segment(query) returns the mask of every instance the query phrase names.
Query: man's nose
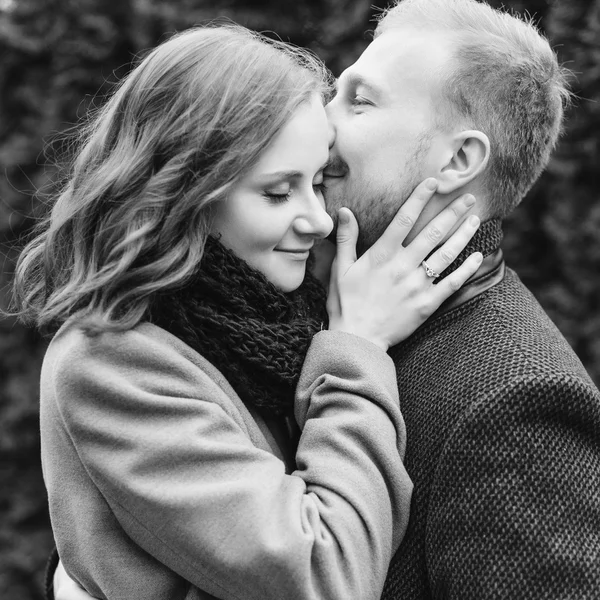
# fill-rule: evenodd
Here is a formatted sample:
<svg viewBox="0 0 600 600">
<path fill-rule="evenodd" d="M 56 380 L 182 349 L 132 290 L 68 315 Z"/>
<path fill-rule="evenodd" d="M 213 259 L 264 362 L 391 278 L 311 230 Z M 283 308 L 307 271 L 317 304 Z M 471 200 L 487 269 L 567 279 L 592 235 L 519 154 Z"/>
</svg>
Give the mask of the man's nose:
<svg viewBox="0 0 600 600">
<path fill-rule="evenodd" d="M 331 112 L 328 108 L 331 104 L 330 102 L 325 108 L 327 111 L 327 131 L 329 138 L 328 140 L 329 144 L 329 148 L 332 148 L 335 143 L 335 125 L 333 119 L 334 118 L 330 116 Z"/>
<path fill-rule="evenodd" d="M 330 150 L 333 146 L 335 142 L 336 134 L 333 124 L 329 123 L 328 128 L 328 133 L 329 137 L 328 142 Z"/>
<path fill-rule="evenodd" d="M 335 98 L 325 107 L 328 123 L 328 137 L 329 149 L 334 145 L 336 136 L 335 119 Z"/>
</svg>

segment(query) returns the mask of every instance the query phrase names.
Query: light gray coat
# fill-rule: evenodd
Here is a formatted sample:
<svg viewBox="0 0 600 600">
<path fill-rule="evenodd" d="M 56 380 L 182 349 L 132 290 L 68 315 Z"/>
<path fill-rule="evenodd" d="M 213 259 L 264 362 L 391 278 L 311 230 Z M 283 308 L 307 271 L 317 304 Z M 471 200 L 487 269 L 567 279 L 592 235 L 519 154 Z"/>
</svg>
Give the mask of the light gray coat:
<svg viewBox="0 0 600 600">
<path fill-rule="evenodd" d="M 69 574 L 97 598 L 167 600 L 215 597 L 228 600 L 379 599 L 389 562 L 406 530 L 412 486 L 402 463 L 406 429 L 399 409 L 394 364 L 379 348 L 353 335 L 324 331 L 315 336 L 306 359 L 297 393 L 296 418 L 302 429 L 294 473 L 286 474 L 281 452 L 261 418 L 249 412 L 218 370 L 177 338 L 153 325 L 143 323 L 132 331 L 89 338 L 76 328 L 63 329 L 53 339 L 44 361 L 41 383 L 41 431 L 43 470 L 49 497 L 52 524 L 59 553 Z"/>
</svg>

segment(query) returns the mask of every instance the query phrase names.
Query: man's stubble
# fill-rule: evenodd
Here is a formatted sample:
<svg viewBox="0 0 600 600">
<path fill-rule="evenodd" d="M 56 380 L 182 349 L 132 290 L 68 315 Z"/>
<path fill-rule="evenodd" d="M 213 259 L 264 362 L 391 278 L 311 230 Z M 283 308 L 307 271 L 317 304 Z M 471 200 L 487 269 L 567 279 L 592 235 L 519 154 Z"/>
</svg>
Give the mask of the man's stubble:
<svg viewBox="0 0 600 600">
<path fill-rule="evenodd" d="M 358 221 L 359 233 L 357 244 L 357 252 L 359 256 L 371 247 L 381 236 L 400 208 L 406 201 L 418 184 L 426 178 L 423 166 L 423 160 L 431 145 L 432 136 L 427 133 L 421 135 L 415 144 L 415 151 L 397 172 L 395 177 L 385 181 L 378 181 L 366 177 L 358 179 L 347 178 L 346 185 L 333 188 L 324 192 L 326 206 L 337 228 L 337 210 L 344 206 L 350 208 Z"/>
</svg>

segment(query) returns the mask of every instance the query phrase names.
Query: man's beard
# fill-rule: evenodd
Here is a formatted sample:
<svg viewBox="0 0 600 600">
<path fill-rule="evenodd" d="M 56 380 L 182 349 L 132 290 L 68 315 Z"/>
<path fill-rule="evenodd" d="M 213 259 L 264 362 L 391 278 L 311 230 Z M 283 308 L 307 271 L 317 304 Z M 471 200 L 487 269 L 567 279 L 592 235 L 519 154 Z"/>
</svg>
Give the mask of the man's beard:
<svg viewBox="0 0 600 600">
<path fill-rule="evenodd" d="M 357 244 L 357 252 L 359 256 L 371 247 L 381 236 L 396 214 L 399 209 L 406 201 L 418 184 L 425 179 L 422 166 L 424 156 L 428 152 L 432 138 L 428 135 L 423 135 L 417 142 L 415 151 L 398 174 L 396 179 L 383 183 L 365 179 L 356 180 L 346 179 L 344 186 L 336 186 L 329 190 L 325 189 L 325 196 L 326 206 L 330 214 L 343 206 L 350 208 L 358 221 L 359 233 Z M 331 214 L 336 226 L 334 232 L 337 228 L 337 214 Z"/>
<path fill-rule="evenodd" d="M 393 219 L 397 211 L 406 200 L 415 187 L 408 184 L 399 190 L 399 184 L 389 184 L 383 189 L 375 190 L 365 182 L 352 188 L 354 214 L 359 224 L 359 233 L 357 243 L 357 255 L 361 255 L 367 250 L 379 239 Z"/>
</svg>

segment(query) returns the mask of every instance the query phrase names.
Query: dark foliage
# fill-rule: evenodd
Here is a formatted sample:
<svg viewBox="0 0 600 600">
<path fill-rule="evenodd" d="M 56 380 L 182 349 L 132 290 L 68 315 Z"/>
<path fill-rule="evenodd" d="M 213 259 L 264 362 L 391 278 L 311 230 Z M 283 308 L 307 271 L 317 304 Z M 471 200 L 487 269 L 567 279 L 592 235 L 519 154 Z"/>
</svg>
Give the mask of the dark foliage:
<svg viewBox="0 0 600 600">
<path fill-rule="evenodd" d="M 31 228 L 42 200 L 32 194 L 53 179 L 55 153 L 63 147 L 58 136 L 78 121 L 127 70 L 134 56 L 159 42 L 166 33 L 217 18 L 228 18 L 257 30 L 275 32 L 283 39 L 312 48 L 336 74 L 353 61 L 368 43 L 373 7 L 371 0 L 118 0 L 0 0 L 0 192 L 0 251 L 4 265 L 0 279 L 0 306 L 5 306 L 16 250 Z M 600 383 L 600 19 L 600 0 L 504 0 L 502 4 L 535 16 L 574 75 L 573 88 L 578 98 L 569 115 L 566 133 L 546 173 L 506 225 L 505 251 L 510 263 L 530 287 L 577 352 L 596 382 Z M 41 585 L 44 562 L 52 544 L 39 459 L 38 408 L 38 377 L 45 344 L 36 334 L 6 318 L 0 321 L 0 474 L 0 597 L 9 600 L 42 598 Z M 384 7 L 387 0 L 379 0 L 375 6 Z"/>
</svg>

